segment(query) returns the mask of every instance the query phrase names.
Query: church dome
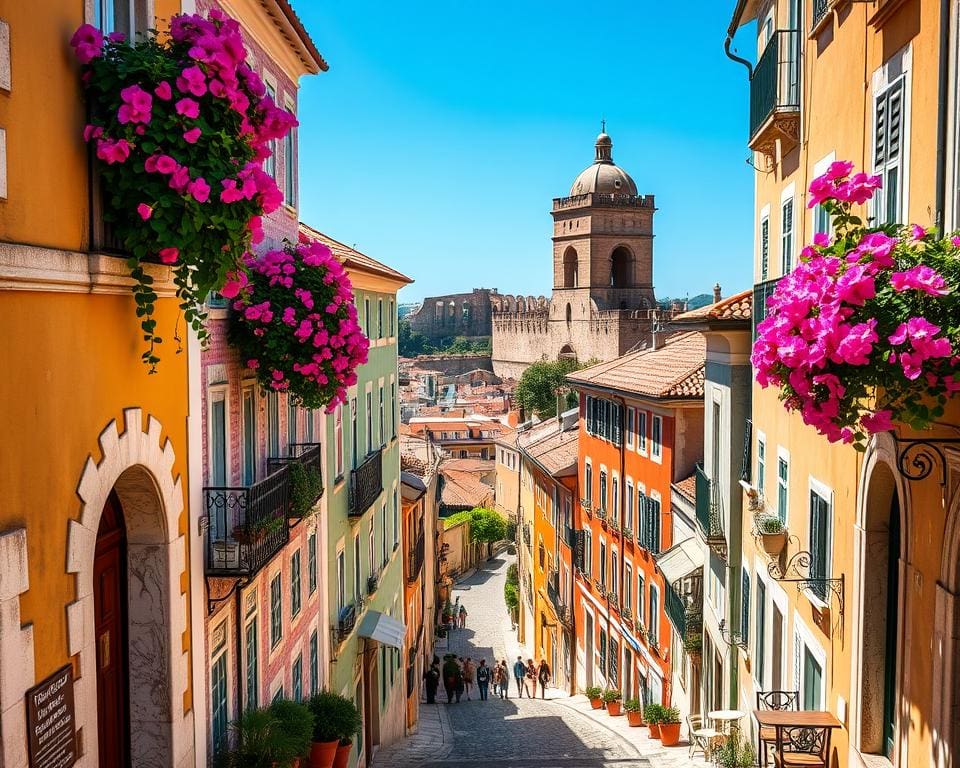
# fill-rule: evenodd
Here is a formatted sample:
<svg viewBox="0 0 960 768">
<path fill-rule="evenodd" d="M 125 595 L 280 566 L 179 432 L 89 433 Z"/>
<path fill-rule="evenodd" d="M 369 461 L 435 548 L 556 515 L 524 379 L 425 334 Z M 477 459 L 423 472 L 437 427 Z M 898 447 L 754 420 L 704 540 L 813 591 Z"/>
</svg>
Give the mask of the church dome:
<svg viewBox="0 0 960 768">
<path fill-rule="evenodd" d="M 635 183 L 628 173 L 612 162 L 612 140 L 605 132 L 601 132 L 595 143 L 596 154 L 593 164 L 580 173 L 574 181 L 570 191 L 570 196 L 575 196 L 590 193 L 597 193 L 617 195 L 637 196 L 638 192 Z"/>
</svg>

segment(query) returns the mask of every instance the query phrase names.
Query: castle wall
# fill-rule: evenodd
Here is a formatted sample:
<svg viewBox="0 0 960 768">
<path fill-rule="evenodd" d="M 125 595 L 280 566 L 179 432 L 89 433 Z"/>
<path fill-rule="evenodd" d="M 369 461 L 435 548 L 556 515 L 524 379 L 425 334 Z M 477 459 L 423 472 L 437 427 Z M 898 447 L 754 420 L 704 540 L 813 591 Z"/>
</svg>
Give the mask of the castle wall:
<svg viewBox="0 0 960 768">
<path fill-rule="evenodd" d="M 463 374 L 476 370 L 494 371 L 490 355 L 423 355 L 415 358 L 414 367 L 420 370 L 434 371 L 443 376 L 451 376 Z"/>
<path fill-rule="evenodd" d="M 492 298 L 498 296 L 495 290 L 480 288 L 468 293 L 451 294 L 426 298 L 419 308 L 410 313 L 407 317 L 413 331 L 420 333 L 432 341 L 456 336 L 473 337 L 487 337 L 491 335 Z"/>
</svg>

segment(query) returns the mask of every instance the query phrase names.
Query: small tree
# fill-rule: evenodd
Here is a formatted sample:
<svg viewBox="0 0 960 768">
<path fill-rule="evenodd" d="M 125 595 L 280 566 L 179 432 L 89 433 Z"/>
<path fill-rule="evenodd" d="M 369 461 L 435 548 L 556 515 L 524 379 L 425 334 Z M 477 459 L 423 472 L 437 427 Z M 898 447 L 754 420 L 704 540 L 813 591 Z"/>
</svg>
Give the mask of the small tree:
<svg viewBox="0 0 960 768">
<path fill-rule="evenodd" d="M 470 519 L 471 540 L 476 543 L 486 543 L 488 558 L 492 553 L 492 544 L 505 539 L 507 531 L 506 519 L 495 511 L 488 508 L 478 507 L 470 511 Z"/>
<path fill-rule="evenodd" d="M 514 392 L 515 400 L 526 412 L 535 414 L 542 419 L 551 418 L 557 414 L 557 395 L 565 385 L 565 377 L 578 368 L 576 361 L 568 358 L 555 361 L 542 361 L 531 364 L 523 373 Z M 572 403 L 568 393 L 567 405 L 575 404 L 575 395 Z"/>
</svg>

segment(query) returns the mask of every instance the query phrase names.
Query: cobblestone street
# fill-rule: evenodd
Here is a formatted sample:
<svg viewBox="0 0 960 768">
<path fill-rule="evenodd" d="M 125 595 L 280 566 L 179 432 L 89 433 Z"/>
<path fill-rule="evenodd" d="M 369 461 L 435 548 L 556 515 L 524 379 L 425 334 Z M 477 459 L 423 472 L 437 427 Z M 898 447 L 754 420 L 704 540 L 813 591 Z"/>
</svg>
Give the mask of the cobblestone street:
<svg viewBox="0 0 960 768">
<path fill-rule="evenodd" d="M 509 700 L 502 701 L 491 693 L 489 701 L 481 703 L 475 690 L 470 701 L 464 698 L 460 704 L 439 703 L 436 708 L 421 705 L 422 723 L 418 733 L 400 743 L 383 749 L 374 760 L 377 768 L 412 768 L 417 765 L 444 768 L 469 764 L 493 768 L 605 768 L 609 767 L 638 768 L 652 765 L 634 746 L 610 729 L 571 708 L 564 699 L 550 698 L 543 700 L 517 699 L 515 686 Z M 505 657 L 510 646 L 512 632 L 504 605 L 503 590 L 507 567 L 514 559 L 512 555 L 502 554 L 456 585 L 453 594 L 468 610 L 467 628 L 453 632 L 448 645 L 438 645 L 438 656 L 448 652 L 488 662 Z M 441 688 L 440 700 L 446 699 Z"/>
</svg>

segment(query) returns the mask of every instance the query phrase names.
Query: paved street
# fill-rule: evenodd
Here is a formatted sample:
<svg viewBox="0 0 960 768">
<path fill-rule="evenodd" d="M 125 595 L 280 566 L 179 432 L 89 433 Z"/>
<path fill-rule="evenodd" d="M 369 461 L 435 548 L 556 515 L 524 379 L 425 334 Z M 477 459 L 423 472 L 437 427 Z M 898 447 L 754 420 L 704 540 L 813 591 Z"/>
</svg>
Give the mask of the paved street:
<svg viewBox="0 0 960 768">
<path fill-rule="evenodd" d="M 488 702 L 479 702 L 475 691 L 472 700 L 450 705 L 422 706 L 423 724 L 416 735 L 379 753 L 375 761 L 377 768 L 412 768 L 416 766 L 443 768 L 472 764 L 492 768 L 644 768 L 651 763 L 632 745 L 613 731 L 578 712 L 561 699 L 535 700 L 515 698 L 515 688 L 508 702 L 492 696 Z M 505 657 L 511 631 L 503 599 L 503 589 L 507 568 L 514 556 L 501 555 L 457 585 L 454 594 L 468 610 L 467 629 L 455 631 L 449 641 L 449 651 L 475 660 Z M 442 657 L 448 650 L 441 644 L 436 653 Z"/>
</svg>

